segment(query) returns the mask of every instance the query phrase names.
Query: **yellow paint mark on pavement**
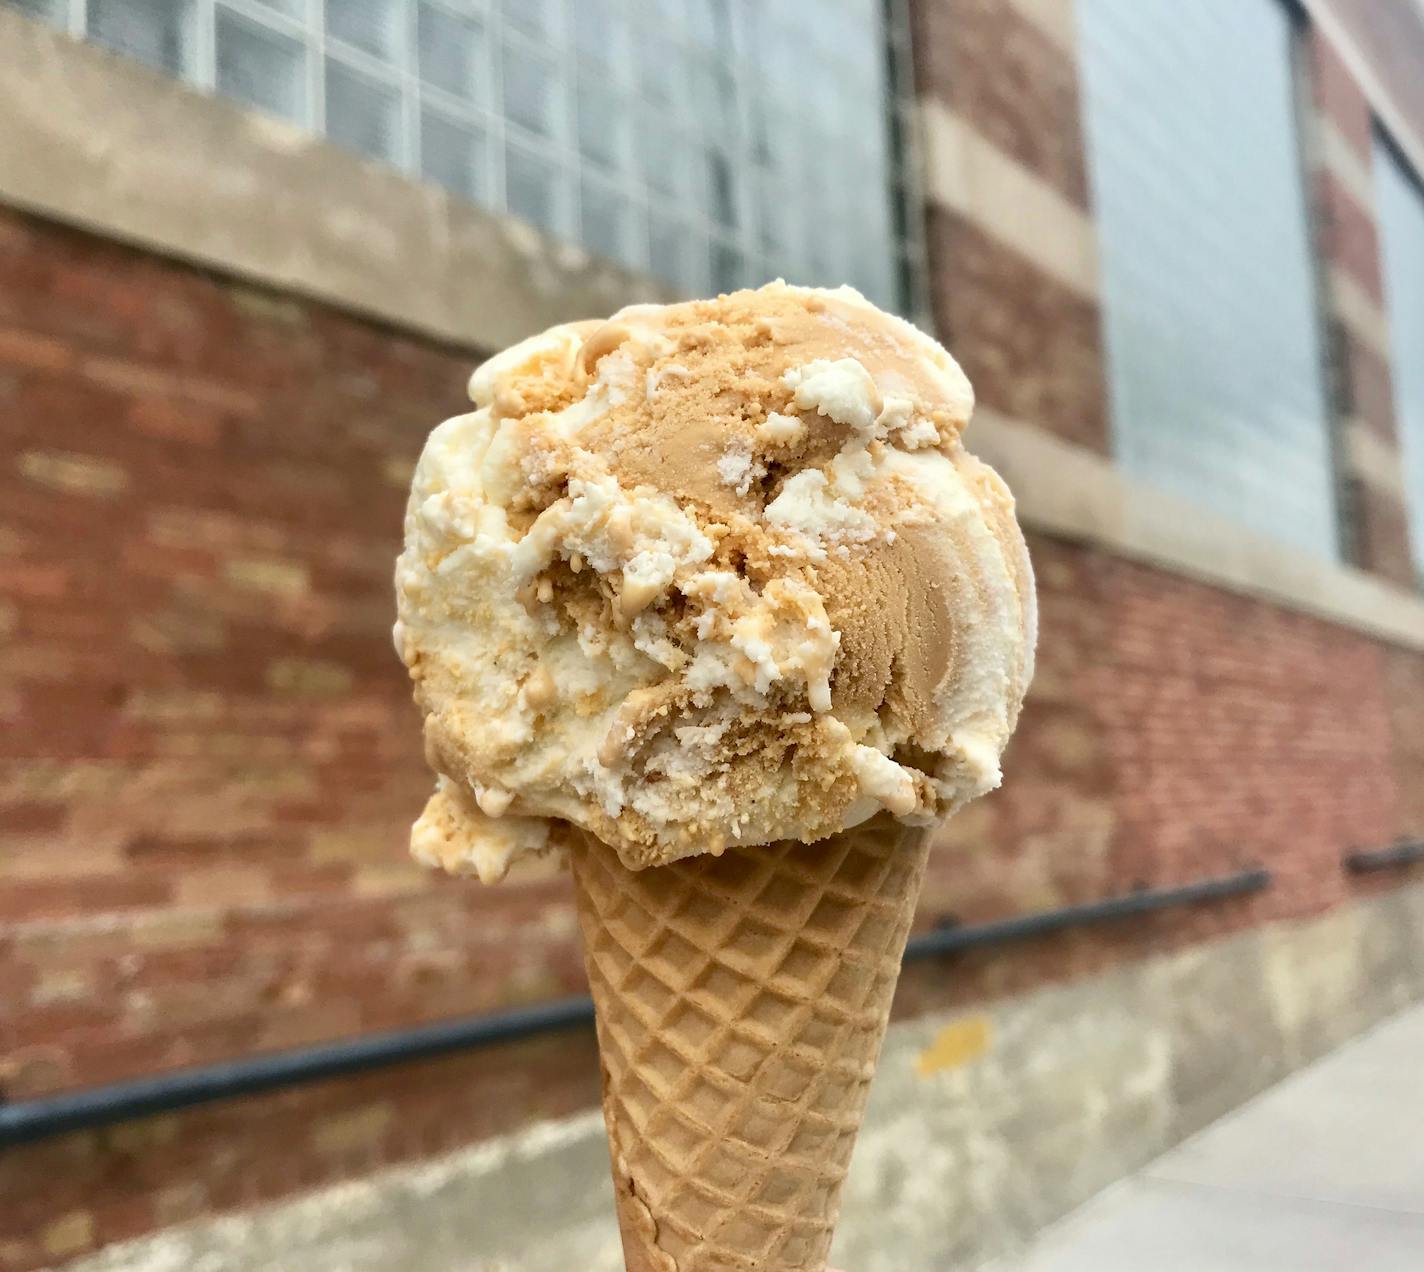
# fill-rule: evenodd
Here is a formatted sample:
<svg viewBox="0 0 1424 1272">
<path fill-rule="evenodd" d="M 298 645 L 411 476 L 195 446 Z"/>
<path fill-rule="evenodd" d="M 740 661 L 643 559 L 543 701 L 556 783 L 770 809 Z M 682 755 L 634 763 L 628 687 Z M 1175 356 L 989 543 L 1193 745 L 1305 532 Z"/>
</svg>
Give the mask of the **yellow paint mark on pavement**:
<svg viewBox="0 0 1424 1272">
<path fill-rule="evenodd" d="M 949 1069 L 961 1067 L 985 1054 L 992 1045 L 992 1021 L 988 1015 L 977 1015 L 964 1018 L 948 1025 L 939 1032 L 930 1046 L 919 1055 L 916 1066 L 919 1075 L 925 1077 Z"/>
</svg>

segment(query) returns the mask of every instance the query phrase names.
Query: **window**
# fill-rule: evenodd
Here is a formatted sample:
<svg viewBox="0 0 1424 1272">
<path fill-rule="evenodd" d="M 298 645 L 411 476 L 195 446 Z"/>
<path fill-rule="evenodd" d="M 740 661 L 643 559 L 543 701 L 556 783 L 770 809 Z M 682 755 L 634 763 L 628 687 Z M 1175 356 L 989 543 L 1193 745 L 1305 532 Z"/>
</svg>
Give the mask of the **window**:
<svg viewBox="0 0 1424 1272">
<path fill-rule="evenodd" d="M 899 309 L 907 253 L 891 206 L 899 179 L 891 137 L 890 37 L 880 0 L 466 0 L 0 0 L 253 107 L 318 131 L 369 158 L 395 166 L 692 292 L 785 276 L 792 281 L 853 284 L 879 303 Z"/>
<path fill-rule="evenodd" d="M 1424 187 L 1389 143 L 1376 138 L 1374 159 L 1382 250 L 1393 353 L 1392 370 L 1396 407 L 1396 420 L 1403 461 L 1413 558 L 1417 572 L 1424 579 Z"/>
<path fill-rule="evenodd" d="M 1260 533 L 1320 556 L 1338 557 L 1334 470 L 1306 189 L 1296 128 L 1295 30 L 1279 0 L 1078 0 L 1087 126 L 1096 207 L 1115 449 L 1123 469 Z"/>
</svg>

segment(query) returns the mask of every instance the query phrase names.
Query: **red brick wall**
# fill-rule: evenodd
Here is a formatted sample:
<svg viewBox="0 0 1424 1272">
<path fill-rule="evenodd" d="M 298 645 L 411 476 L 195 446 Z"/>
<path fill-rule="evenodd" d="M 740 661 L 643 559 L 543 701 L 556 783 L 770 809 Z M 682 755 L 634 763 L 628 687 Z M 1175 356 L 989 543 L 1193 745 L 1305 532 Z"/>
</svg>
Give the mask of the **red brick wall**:
<svg viewBox="0 0 1424 1272">
<path fill-rule="evenodd" d="M 1264 864 L 1275 876 L 1270 891 L 1248 898 L 1166 913 L 1156 917 L 908 968 L 896 1009 L 905 1015 L 1032 988 L 1264 922 L 1310 916 L 1401 880 L 1353 876 L 1340 867 L 1344 852 L 1424 832 L 1424 656 L 1388 647 L 1342 628 L 1094 551 L 1031 535 L 1042 616 L 1039 667 L 1023 717 L 1005 759 L 1005 786 L 946 824 L 930 861 L 921 922 L 949 915 L 971 922 L 1118 894 L 1137 885 L 1168 887 Z"/>
<path fill-rule="evenodd" d="M 492 894 L 420 871 L 405 855 L 406 830 L 429 788 L 406 677 L 390 648 L 391 577 L 409 468 L 431 424 L 461 408 L 471 352 L 438 348 L 312 305 L 287 301 L 48 224 L 0 212 L 0 1095 L 9 1099 L 570 992 L 583 980 L 560 882 Z M 141 1128 L 3 1155 L 0 1178 L 0 1266 L 28 1266 L 45 1255 L 45 1230 L 81 1198 L 94 1207 L 93 1238 L 105 1240 L 164 1219 L 170 1205 L 229 1204 L 242 1188 L 267 1193 L 289 1175 L 324 1178 L 350 1156 L 302 1146 L 331 1143 L 330 1125 L 416 1081 L 433 1115 L 404 1107 L 383 1133 L 406 1143 L 588 1102 L 588 1046 L 505 1055 L 492 1076 L 483 1060 L 459 1061 L 192 1115 L 169 1127 L 174 1144 L 152 1157 L 122 1148 Z M 542 1092 L 520 1074 L 527 1068 L 568 1074 Z M 76 1223 L 50 1234 L 57 1249 L 76 1236 Z"/>
<path fill-rule="evenodd" d="M 415 871 L 404 857 L 404 831 L 427 790 L 404 675 L 388 648 L 389 580 L 407 468 L 430 422 L 459 407 L 469 353 L 433 348 L 305 303 L 284 302 L 51 225 L 0 218 L 0 427 L 0 615 L 4 615 L 0 692 L 0 1079 L 9 1098 L 573 992 L 582 984 L 565 884 L 560 878 L 492 892 Z M 1009 785 L 948 826 L 925 893 L 924 923 L 951 913 L 970 921 L 1101 896 L 1140 882 L 1166 886 L 1263 860 L 1282 880 L 1266 897 L 1020 947 L 911 971 L 898 1010 L 917 1012 L 1076 974 L 1268 917 L 1312 913 L 1349 895 L 1339 851 L 1423 826 L 1417 795 L 1403 795 L 1424 754 L 1424 661 L 1335 628 L 1079 548 L 1036 538 L 1044 622 L 1039 677 L 1007 763 Z M 582 1033 L 62 1138 L 0 1155 L 0 1267 L 22 1268 L 213 1208 L 236 1206 L 590 1105 L 597 1091 L 590 1037 Z"/>
</svg>

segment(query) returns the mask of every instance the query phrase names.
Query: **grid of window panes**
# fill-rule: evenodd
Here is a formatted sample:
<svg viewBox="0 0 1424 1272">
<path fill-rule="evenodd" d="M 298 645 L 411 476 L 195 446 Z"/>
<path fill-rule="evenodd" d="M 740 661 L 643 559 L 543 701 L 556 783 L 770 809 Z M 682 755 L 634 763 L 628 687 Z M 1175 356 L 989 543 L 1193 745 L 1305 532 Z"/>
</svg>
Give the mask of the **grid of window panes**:
<svg viewBox="0 0 1424 1272">
<path fill-rule="evenodd" d="M 1402 453 L 1412 553 L 1417 573 L 1424 581 L 1424 185 L 1406 168 L 1404 160 L 1385 141 L 1375 139 L 1374 168 L 1393 356 L 1391 369 L 1395 396 L 1397 429 Z"/>
<path fill-rule="evenodd" d="M 1338 556 L 1335 484 L 1313 250 L 1298 135 L 1293 25 L 1281 0 L 1078 0 L 1078 14 L 1116 453 L 1125 470 L 1261 533 L 1321 556 Z"/>
<path fill-rule="evenodd" d="M 884 0 L 333 0 L 0 0 L 213 91 L 325 134 L 335 142 L 433 181 L 488 207 L 521 217 L 556 235 L 697 294 L 783 276 L 796 282 L 851 283 L 882 304 L 897 305 L 902 250 L 893 212 Z"/>
</svg>

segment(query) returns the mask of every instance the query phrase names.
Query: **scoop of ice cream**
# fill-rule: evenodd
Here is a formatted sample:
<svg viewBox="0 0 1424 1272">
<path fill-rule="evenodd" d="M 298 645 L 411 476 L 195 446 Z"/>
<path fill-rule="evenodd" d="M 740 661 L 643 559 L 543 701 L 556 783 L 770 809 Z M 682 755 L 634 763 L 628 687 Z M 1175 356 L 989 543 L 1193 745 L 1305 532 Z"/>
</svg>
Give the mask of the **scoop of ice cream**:
<svg viewBox="0 0 1424 1272">
<path fill-rule="evenodd" d="M 1031 675 L 1036 619 L 1030 565 L 1007 488 L 960 444 L 973 401 L 969 382 L 941 345 L 847 289 L 820 291 L 778 284 L 700 302 L 627 308 L 606 321 L 557 326 L 490 359 L 470 379 L 475 412 L 443 422 L 429 437 L 414 476 L 397 576 L 396 646 L 413 679 L 437 789 L 412 833 L 417 857 L 493 881 L 516 856 L 546 848 L 561 821 L 592 831 L 634 869 L 735 845 L 823 838 L 885 809 L 906 820 L 932 821 L 999 784 L 999 762 Z"/>
</svg>

